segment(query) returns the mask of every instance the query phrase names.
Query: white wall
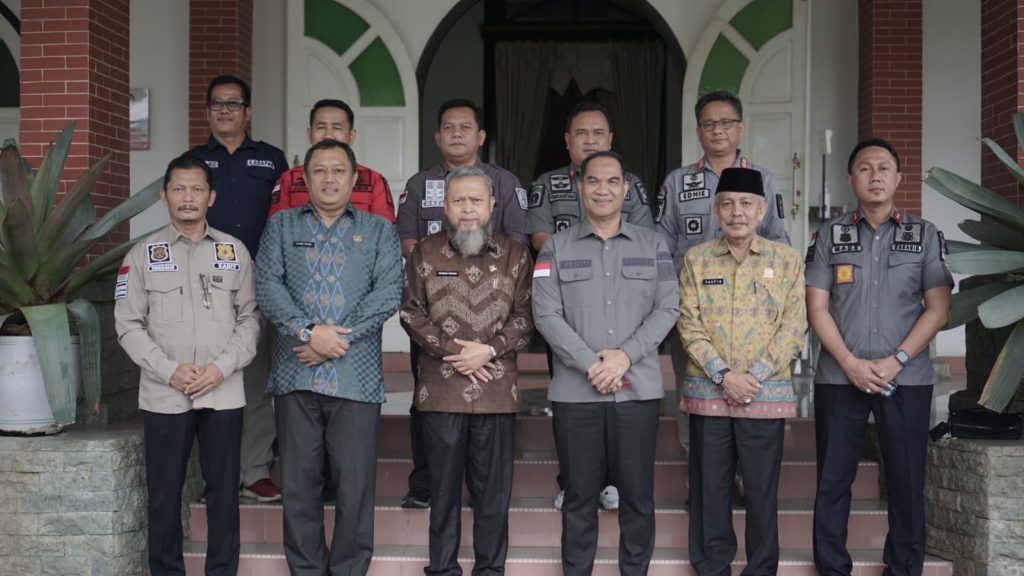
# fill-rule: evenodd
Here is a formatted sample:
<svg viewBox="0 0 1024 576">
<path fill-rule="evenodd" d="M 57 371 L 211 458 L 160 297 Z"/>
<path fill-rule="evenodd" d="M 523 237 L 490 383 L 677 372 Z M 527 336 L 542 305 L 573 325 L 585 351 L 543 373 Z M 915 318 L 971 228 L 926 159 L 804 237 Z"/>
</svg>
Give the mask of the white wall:
<svg viewBox="0 0 1024 576">
<path fill-rule="evenodd" d="M 253 107 L 251 134 L 254 139 L 265 141 L 278 147 L 284 149 L 285 135 L 285 31 L 286 4 L 279 0 L 254 0 L 254 7 L 252 79 Z M 294 158 L 288 158 L 289 166 Z"/>
<path fill-rule="evenodd" d="M 131 88 L 150 88 L 150 146 L 148 150 L 130 152 L 130 189 L 132 194 L 162 175 L 169 161 L 186 150 L 188 146 L 188 0 L 157 2 L 149 0 L 130 0 L 130 50 L 129 81 Z M 162 226 L 168 222 L 166 207 L 160 202 L 131 221 L 131 233 L 133 237 Z"/>
<path fill-rule="evenodd" d="M 980 0 L 924 0 L 923 52 L 923 133 L 922 166 L 924 170 L 940 166 L 976 182 L 980 181 L 980 118 L 981 98 L 980 87 L 981 31 Z M 925 185 L 922 191 L 923 216 L 938 226 L 948 239 L 973 241 L 957 228 L 957 222 L 966 219 L 977 219 L 978 215 L 946 198 Z M 963 327 L 938 334 L 936 341 L 937 355 L 960 356 L 965 355 L 965 337 Z M 908 173 L 905 177 L 917 177 Z"/>
</svg>

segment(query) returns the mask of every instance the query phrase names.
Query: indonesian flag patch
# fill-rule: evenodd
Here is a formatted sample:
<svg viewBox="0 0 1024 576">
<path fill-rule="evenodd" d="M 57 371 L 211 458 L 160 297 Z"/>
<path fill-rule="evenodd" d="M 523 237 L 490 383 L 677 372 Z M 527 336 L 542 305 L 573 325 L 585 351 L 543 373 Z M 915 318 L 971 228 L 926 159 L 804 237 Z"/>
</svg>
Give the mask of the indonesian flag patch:
<svg viewBox="0 0 1024 576">
<path fill-rule="evenodd" d="M 550 277 L 551 273 L 551 261 L 546 261 L 544 262 L 538 262 L 535 266 L 533 274 L 533 278 L 546 277 Z"/>
</svg>

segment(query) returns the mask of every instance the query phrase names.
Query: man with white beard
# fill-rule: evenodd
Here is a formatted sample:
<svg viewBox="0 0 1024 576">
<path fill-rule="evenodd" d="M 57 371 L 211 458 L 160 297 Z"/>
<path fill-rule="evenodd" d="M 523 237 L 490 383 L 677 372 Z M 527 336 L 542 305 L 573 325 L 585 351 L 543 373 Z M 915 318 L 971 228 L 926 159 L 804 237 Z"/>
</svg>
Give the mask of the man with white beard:
<svg viewBox="0 0 1024 576">
<path fill-rule="evenodd" d="M 531 300 L 532 264 L 527 247 L 509 235 L 491 231 L 491 214 L 495 204 L 491 178 L 480 168 L 465 166 L 452 170 L 445 179 L 445 229 L 416 243 L 407 259 L 400 321 L 418 347 L 419 377 L 415 386 L 414 406 L 421 413 L 430 480 L 431 502 L 429 540 L 430 564 L 425 574 L 457 574 L 460 542 L 462 483 L 465 475 L 473 508 L 474 574 L 503 573 L 508 544 L 508 520 L 515 442 L 515 419 L 518 408 L 517 353 L 527 346 L 533 330 Z"/>
</svg>

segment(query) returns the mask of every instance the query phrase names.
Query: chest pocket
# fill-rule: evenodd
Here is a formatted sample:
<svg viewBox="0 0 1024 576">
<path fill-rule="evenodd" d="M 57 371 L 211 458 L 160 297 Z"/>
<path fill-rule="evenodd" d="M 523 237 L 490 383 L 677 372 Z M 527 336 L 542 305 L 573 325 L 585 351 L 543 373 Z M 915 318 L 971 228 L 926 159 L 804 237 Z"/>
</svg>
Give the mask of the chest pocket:
<svg viewBox="0 0 1024 576">
<path fill-rule="evenodd" d="M 269 194 L 272 190 L 277 180 L 274 169 L 266 166 L 246 166 L 246 174 L 247 178 L 255 182 L 261 183 L 259 191 L 262 194 Z"/>
<path fill-rule="evenodd" d="M 893 252 L 888 257 L 889 268 L 887 282 L 891 290 L 908 291 L 912 293 L 919 293 L 922 289 L 923 253 Z"/>
<path fill-rule="evenodd" d="M 559 267 L 558 274 L 563 294 L 563 307 L 568 308 L 580 308 L 589 306 L 596 302 L 594 291 L 595 286 L 591 281 L 594 273 L 592 267 L 580 268 L 565 268 Z"/>
<path fill-rule="evenodd" d="M 234 302 L 236 293 L 239 287 L 240 277 L 238 273 L 230 273 L 228 274 L 215 274 L 223 278 L 223 282 L 210 281 L 209 284 L 211 309 L 215 320 L 223 322 L 228 322 L 233 323 L 235 319 Z"/>
<path fill-rule="evenodd" d="M 627 296 L 626 301 L 632 303 L 639 304 L 646 308 L 650 307 L 653 299 L 653 292 L 657 277 L 657 268 L 653 265 L 653 258 L 651 266 L 623 265 L 622 270 L 623 284 L 620 293 Z"/>
<path fill-rule="evenodd" d="M 864 263 L 868 256 L 866 252 L 848 252 L 829 255 L 829 262 L 832 272 L 832 285 L 834 290 L 848 290 L 862 282 L 867 282 L 867 272 Z"/>
<path fill-rule="evenodd" d="M 779 294 L 779 288 L 772 283 L 760 280 L 753 285 L 755 303 L 759 305 L 757 309 L 757 316 L 769 326 L 774 326 L 779 320 L 783 307 L 783 300 L 784 294 Z"/>
<path fill-rule="evenodd" d="M 177 274 L 168 272 L 147 273 L 145 280 L 145 286 L 151 318 L 158 322 L 182 322 L 183 314 L 184 298 L 181 278 Z"/>
</svg>

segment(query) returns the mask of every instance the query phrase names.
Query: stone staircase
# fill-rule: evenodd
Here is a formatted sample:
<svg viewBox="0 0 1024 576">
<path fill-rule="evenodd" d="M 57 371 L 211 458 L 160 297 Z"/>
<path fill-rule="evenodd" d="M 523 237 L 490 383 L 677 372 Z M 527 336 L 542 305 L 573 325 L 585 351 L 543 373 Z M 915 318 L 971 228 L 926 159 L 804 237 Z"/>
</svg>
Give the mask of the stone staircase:
<svg viewBox="0 0 1024 576">
<path fill-rule="evenodd" d="M 550 417 L 521 415 L 518 422 L 516 456 L 510 517 L 510 548 L 506 568 L 508 575 L 560 575 L 560 514 L 554 507 L 557 466 Z M 410 467 L 407 415 L 385 415 L 380 426 L 375 515 L 375 556 L 369 572 L 375 576 L 420 574 L 427 563 L 428 511 L 400 508 Z M 813 419 L 795 418 L 787 423 L 780 487 L 780 542 L 782 549 L 779 575 L 814 575 L 811 547 L 812 514 L 815 485 L 815 445 Z M 656 528 L 655 550 L 649 573 L 654 576 L 694 574 L 688 560 L 688 515 L 685 508 L 687 465 L 677 441 L 675 418 L 667 414 L 660 419 L 655 470 Z M 849 544 L 855 563 L 855 576 L 882 574 L 882 549 L 887 528 L 885 502 L 880 499 L 879 464 L 862 460 L 853 489 L 854 502 L 850 521 Z M 282 543 L 282 506 L 243 499 L 240 512 L 242 551 L 239 574 L 247 576 L 283 576 L 288 574 Z M 618 526 L 616 512 L 600 511 L 599 545 L 594 575 L 617 575 Z M 191 504 L 190 539 L 186 544 L 186 564 L 189 575 L 202 575 L 206 539 L 206 508 L 199 502 Z M 464 506 L 461 558 L 466 575 L 472 566 L 472 510 Z M 734 509 L 734 522 L 740 550 L 732 568 L 735 575 L 743 569 L 744 509 Z M 928 557 L 924 572 L 926 576 L 951 576 L 951 563 Z M 325 524 L 330 527 L 334 514 L 332 502 L 325 506 Z M 539 365 L 526 379 L 543 384 Z M 671 386 L 671 367 L 667 367 L 666 389 Z M 541 398 L 542 390 L 534 387 L 534 398 Z"/>
</svg>

